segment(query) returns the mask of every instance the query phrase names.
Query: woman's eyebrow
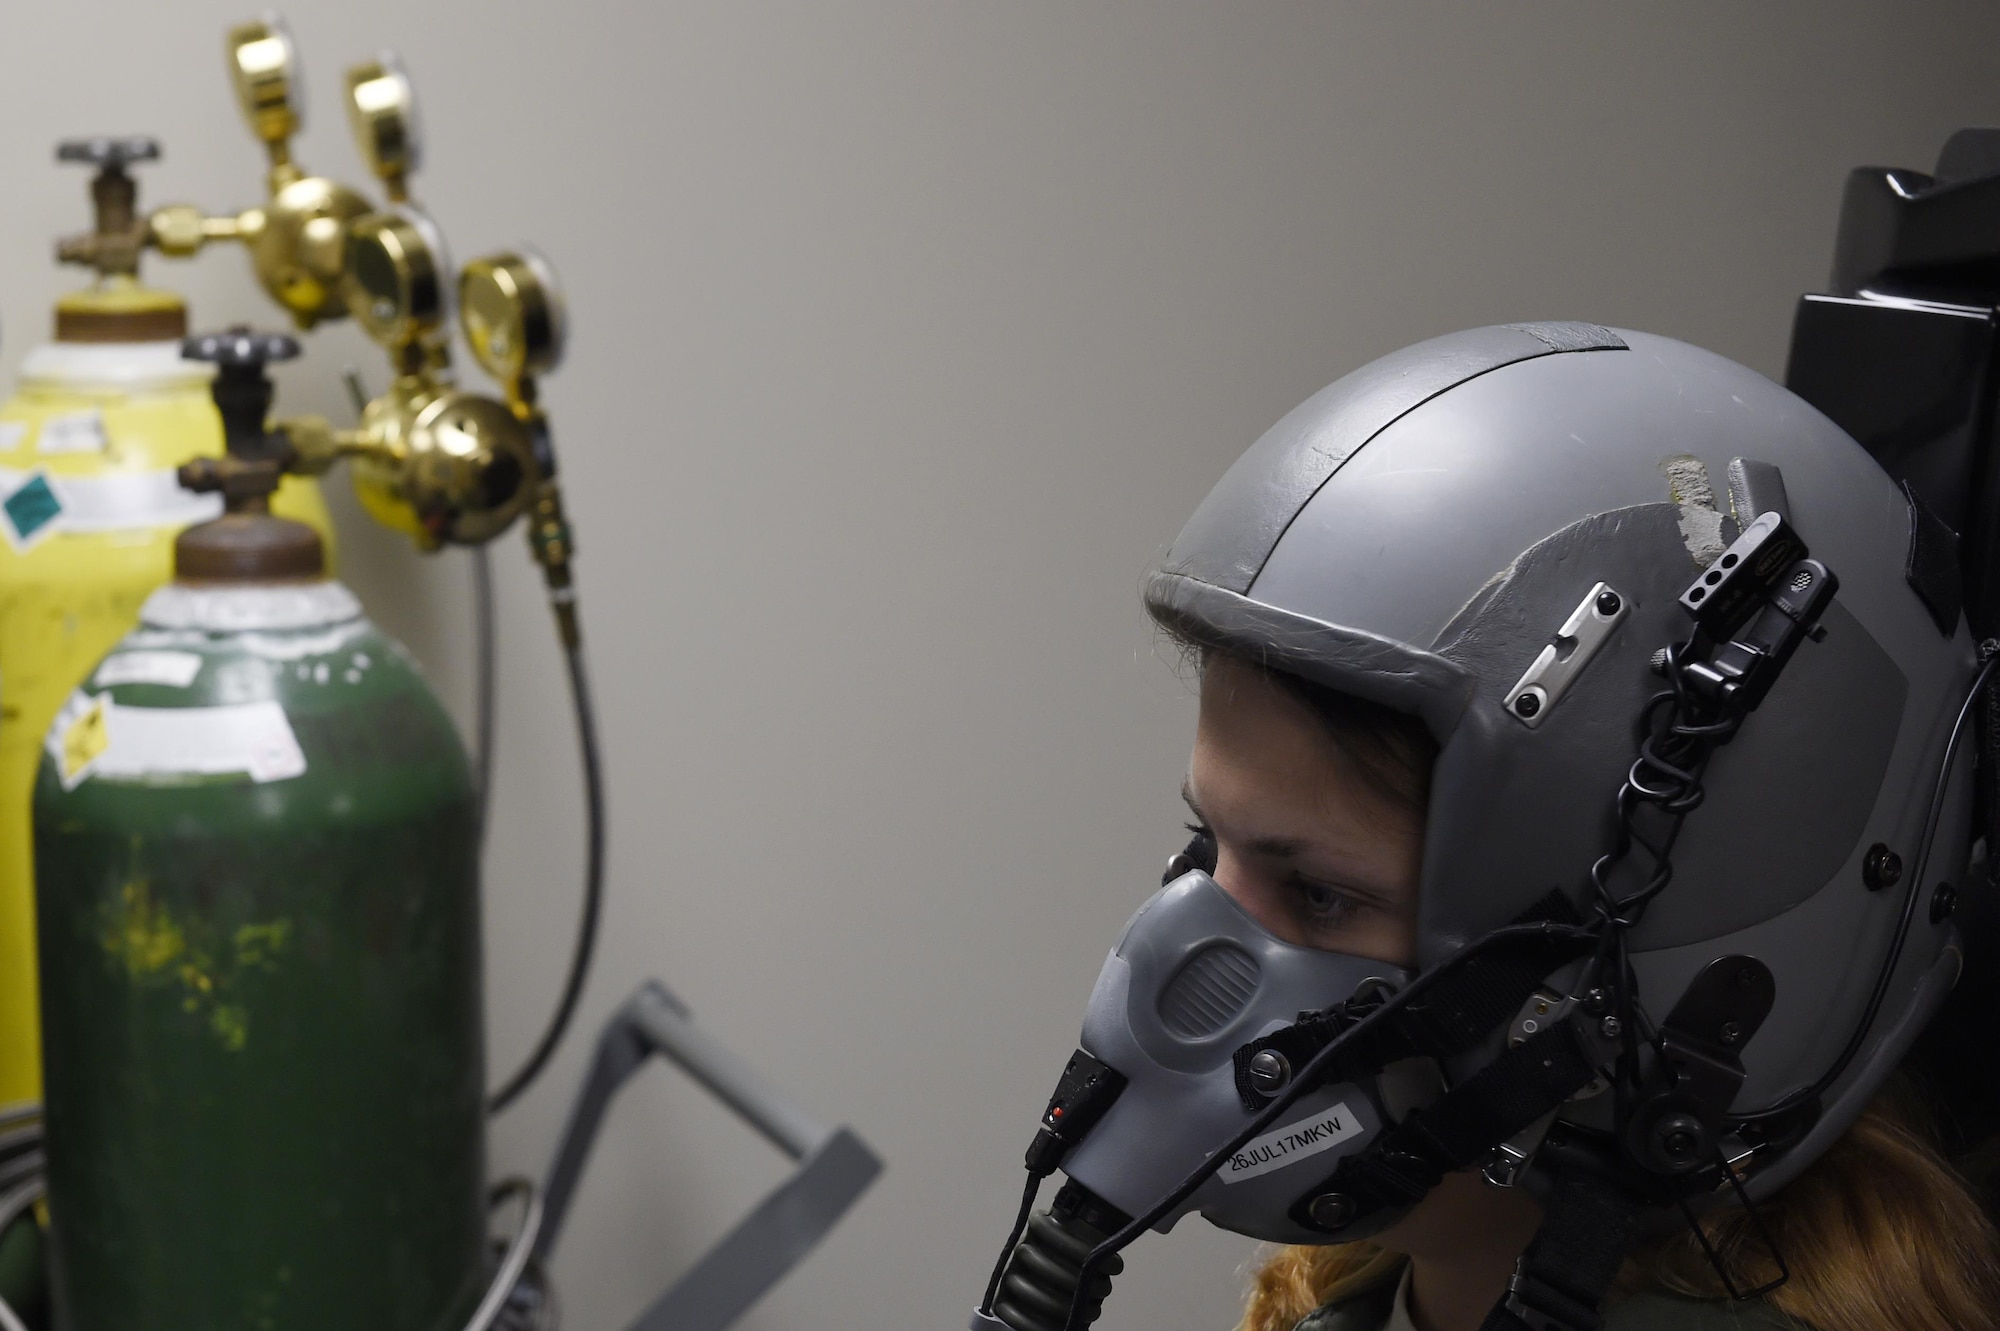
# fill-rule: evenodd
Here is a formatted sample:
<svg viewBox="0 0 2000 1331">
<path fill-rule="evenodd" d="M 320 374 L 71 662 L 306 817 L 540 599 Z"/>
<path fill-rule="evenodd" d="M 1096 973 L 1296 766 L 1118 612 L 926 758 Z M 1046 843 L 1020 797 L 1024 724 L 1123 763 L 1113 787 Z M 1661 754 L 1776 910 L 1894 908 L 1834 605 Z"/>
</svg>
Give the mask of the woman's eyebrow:
<svg viewBox="0 0 2000 1331">
<path fill-rule="evenodd" d="M 1306 847 L 1307 843 L 1302 839 L 1270 836 L 1246 839 L 1243 843 L 1245 850 L 1270 858 L 1296 858 Z M 1198 803 L 1193 793 L 1190 779 L 1184 779 L 1180 792 L 1183 800 L 1201 827 L 1212 829 L 1212 821 Z"/>
</svg>

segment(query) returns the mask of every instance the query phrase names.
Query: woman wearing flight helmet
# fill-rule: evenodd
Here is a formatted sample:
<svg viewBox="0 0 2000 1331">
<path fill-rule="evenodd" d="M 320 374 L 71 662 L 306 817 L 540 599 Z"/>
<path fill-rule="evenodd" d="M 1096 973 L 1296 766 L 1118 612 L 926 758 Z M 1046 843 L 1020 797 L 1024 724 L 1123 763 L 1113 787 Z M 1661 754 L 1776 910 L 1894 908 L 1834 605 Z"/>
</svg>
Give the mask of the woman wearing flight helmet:
<svg viewBox="0 0 2000 1331">
<path fill-rule="evenodd" d="M 1203 661 L 1201 716 L 1187 791 L 1197 835 L 1106 960 L 1073 1055 L 1030 1150 L 1025 1223 L 1038 1181 L 1060 1167 L 1069 1181 L 1001 1263 L 972 1326 L 1054 1331 L 1094 1320 L 1126 1242 L 1194 1210 L 1228 1229 L 1288 1245 L 1261 1271 L 1246 1324 L 1255 1331 L 1582 1331 L 1672 1327 L 1985 1328 L 2000 1326 L 2000 1244 L 1976 1197 L 1891 1103 L 1889 1077 L 1957 980 L 1963 956 L 1952 913 L 1973 849 L 1973 701 L 1988 676 L 1959 616 L 1952 537 L 1844 434 L 1782 388 L 1728 361 L 1664 339 L 1577 323 L 1487 328 L 1426 342 L 1361 369 L 1302 404 L 1245 453 L 1195 512 L 1146 590 L 1151 615 Z"/>
</svg>

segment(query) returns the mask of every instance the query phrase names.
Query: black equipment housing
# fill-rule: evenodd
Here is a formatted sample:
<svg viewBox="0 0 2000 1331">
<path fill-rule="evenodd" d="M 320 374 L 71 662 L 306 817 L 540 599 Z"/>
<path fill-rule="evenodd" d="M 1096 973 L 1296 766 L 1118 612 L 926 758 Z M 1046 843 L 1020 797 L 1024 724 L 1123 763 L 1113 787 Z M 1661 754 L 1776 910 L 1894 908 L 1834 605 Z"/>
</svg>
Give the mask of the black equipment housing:
<svg viewBox="0 0 2000 1331">
<path fill-rule="evenodd" d="M 1949 137 L 1931 174 L 1898 168 L 1864 167 L 1851 171 L 1844 190 L 1829 291 L 1800 298 L 1784 383 L 1859 441 L 1910 495 L 1912 528 L 1908 578 L 1946 633 L 1955 628 L 1959 601 L 1975 638 L 2000 638 L 2000 453 L 1995 440 L 1996 397 L 2000 391 L 2000 128 L 1965 128 Z M 1989 703 L 1982 720 L 1979 784 L 1988 852 L 1972 871 L 1984 890 L 1966 893 L 1955 915 L 1967 949 L 1965 978 L 1904 1065 L 1940 1101 L 1949 1150 L 1961 1156 L 2000 1133 L 2000 1067 L 1966 1052 L 1984 1047 L 2000 1004 L 2000 927 L 1991 855 L 2000 817 L 2000 712 Z M 1989 1207 L 2000 1199 L 1987 1184 Z"/>
</svg>

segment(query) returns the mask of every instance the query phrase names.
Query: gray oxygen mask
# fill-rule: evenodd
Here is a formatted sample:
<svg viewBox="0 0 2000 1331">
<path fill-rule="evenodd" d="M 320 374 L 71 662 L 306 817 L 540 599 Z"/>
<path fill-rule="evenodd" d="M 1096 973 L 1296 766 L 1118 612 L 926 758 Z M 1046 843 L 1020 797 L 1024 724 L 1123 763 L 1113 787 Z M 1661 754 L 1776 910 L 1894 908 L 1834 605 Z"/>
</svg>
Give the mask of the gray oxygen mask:
<svg viewBox="0 0 2000 1331">
<path fill-rule="evenodd" d="M 1090 999 L 1080 1042 L 1083 1052 L 1123 1076 L 1125 1086 L 1061 1164 L 1069 1178 L 1128 1215 L 1144 1213 L 1243 1129 L 1256 1114 L 1240 1088 L 1236 1052 L 1246 1044 L 1344 1000 L 1408 984 L 1410 972 L 1381 962 L 1284 942 L 1259 925 L 1205 872 L 1194 870 L 1172 880 L 1137 911 L 1106 961 Z M 1155 1225 L 1162 1233 L 1191 1211 L 1230 1231 L 1281 1243 L 1326 1243 L 1327 1232 L 1306 1230 L 1286 1214 L 1305 1192 L 1412 1106 L 1401 1101 L 1436 1088 L 1405 1086 L 1407 1078 L 1371 1077 L 1307 1089 L 1268 1130 L 1231 1153 L 1202 1186 Z M 1274 1054 L 1263 1054 L 1247 1072 L 1267 1097 L 1283 1089 L 1295 1070 Z"/>
</svg>

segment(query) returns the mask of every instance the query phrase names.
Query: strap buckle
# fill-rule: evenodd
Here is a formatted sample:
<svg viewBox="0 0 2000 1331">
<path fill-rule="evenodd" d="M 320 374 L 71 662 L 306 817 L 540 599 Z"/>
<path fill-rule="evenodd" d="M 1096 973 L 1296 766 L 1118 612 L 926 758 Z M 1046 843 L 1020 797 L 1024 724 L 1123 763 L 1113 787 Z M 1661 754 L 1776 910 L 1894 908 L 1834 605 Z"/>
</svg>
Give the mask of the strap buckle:
<svg viewBox="0 0 2000 1331">
<path fill-rule="evenodd" d="M 1523 1257 L 1517 1261 L 1503 1306 L 1531 1331 L 1601 1331 L 1603 1321 L 1596 1308 L 1582 1302 L 1525 1269 L 1527 1259 Z"/>
</svg>

